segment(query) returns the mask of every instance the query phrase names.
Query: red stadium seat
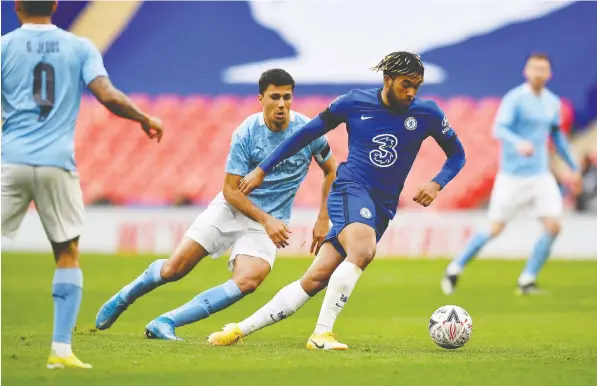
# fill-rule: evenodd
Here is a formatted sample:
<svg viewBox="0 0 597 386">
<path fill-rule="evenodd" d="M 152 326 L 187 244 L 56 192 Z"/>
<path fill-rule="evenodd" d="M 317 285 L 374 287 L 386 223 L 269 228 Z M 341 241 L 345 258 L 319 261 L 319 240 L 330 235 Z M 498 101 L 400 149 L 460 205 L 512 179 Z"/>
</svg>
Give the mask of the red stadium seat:
<svg viewBox="0 0 597 386">
<path fill-rule="evenodd" d="M 223 96 L 219 97 L 163 95 L 158 97 L 136 95 L 132 97 L 140 107 L 162 119 L 166 128 L 164 138 L 159 145 L 147 139 L 137 124 L 123 120 L 111 114 L 91 97 L 83 98 L 80 115 L 77 123 L 76 154 L 86 201 L 91 202 L 102 197 L 108 197 L 117 203 L 167 204 L 182 195 L 202 204 L 208 203 L 222 188 L 224 167 L 233 130 L 250 114 L 260 111 L 260 105 L 255 97 Z M 460 97 L 443 100 L 436 99 L 467 149 L 468 163 L 456 180 L 446 188 L 434 205 L 434 209 L 474 208 L 483 203 L 489 196 L 498 164 L 498 142 L 492 138 L 493 119 L 500 102 L 499 98 L 486 98 L 476 101 L 470 98 Z M 411 198 L 419 186 L 429 181 L 440 168 L 445 159 L 444 152 L 429 138 L 422 147 L 404 188 L 400 207 L 418 208 Z M 322 174 L 314 162 L 295 199 L 295 205 L 315 207 L 319 205 Z M 326 108 L 334 98 L 322 96 L 295 97 L 293 109 L 312 118 Z M 346 127 L 343 125 L 327 134 L 333 153 L 338 162 L 346 161 L 348 152 Z M 562 105 L 563 127 L 570 128 L 573 117 L 571 106 L 565 101 Z"/>
</svg>

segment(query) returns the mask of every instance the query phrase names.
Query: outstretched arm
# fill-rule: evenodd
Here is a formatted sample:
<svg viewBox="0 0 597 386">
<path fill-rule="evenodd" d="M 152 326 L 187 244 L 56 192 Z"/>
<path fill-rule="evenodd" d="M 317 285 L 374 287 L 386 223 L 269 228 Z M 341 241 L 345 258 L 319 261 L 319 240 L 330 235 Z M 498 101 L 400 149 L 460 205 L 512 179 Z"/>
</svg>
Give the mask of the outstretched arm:
<svg viewBox="0 0 597 386">
<path fill-rule="evenodd" d="M 144 113 L 123 93 L 112 85 L 107 72 L 104 66 L 102 57 L 100 53 L 90 40 L 85 38 L 80 38 L 80 48 L 79 53 L 82 66 L 81 79 L 88 87 L 98 101 L 114 114 L 123 118 L 135 121 L 141 124 L 143 130 L 150 139 L 157 138 L 158 142 L 162 139 L 163 131 L 162 123 L 158 118 L 152 117 Z"/>
<path fill-rule="evenodd" d="M 242 193 L 248 194 L 256 188 L 261 185 L 266 174 L 273 170 L 276 165 L 282 161 L 290 157 L 315 140 L 336 127 L 343 122 L 342 118 L 331 112 L 328 108 L 306 124 L 300 129 L 287 138 L 264 160 L 255 169 L 242 179 L 239 187 Z"/>
<path fill-rule="evenodd" d="M 259 166 L 265 173 L 269 173 L 278 163 L 292 156 L 309 144 L 326 133 L 338 126 L 343 121 L 327 109 L 303 126 L 302 128 L 294 133 L 280 144 L 266 159 L 261 162 Z"/>
<path fill-rule="evenodd" d="M 114 114 L 120 117 L 142 123 L 147 122 L 149 117 L 138 108 L 126 95 L 116 88 L 113 85 L 107 76 L 101 76 L 94 79 L 88 86 L 90 90 L 94 95 L 98 101 Z"/>
<path fill-rule="evenodd" d="M 150 139 L 157 138 L 159 143 L 163 135 L 163 129 L 161 121 L 157 118 L 152 117 L 144 113 L 123 93 L 115 87 L 107 76 L 99 76 L 89 83 L 88 87 L 98 101 L 114 114 L 123 118 L 135 121 L 141 124 L 143 130 Z"/>
</svg>

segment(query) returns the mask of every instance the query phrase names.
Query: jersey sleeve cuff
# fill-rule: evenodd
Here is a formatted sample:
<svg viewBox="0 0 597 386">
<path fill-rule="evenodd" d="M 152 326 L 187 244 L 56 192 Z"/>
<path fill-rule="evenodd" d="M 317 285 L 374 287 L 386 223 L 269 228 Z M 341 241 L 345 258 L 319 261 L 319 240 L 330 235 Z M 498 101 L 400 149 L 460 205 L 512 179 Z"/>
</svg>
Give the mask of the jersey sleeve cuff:
<svg viewBox="0 0 597 386">
<path fill-rule="evenodd" d="M 248 173 L 248 171 L 246 171 L 238 169 L 231 168 L 227 168 L 226 171 L 226 173 L 234 175 L 243 176 L 243 177 L 247 175 Z"/>
<path fill-rule="evenodd" d="M 105 73 L 100 73 L 96 74 L 88 79 L 84 79 L 85 85 L 87 86 L 92 82 L 97 79 L 101 77 L 105 77 L 109 78 L 107 72 L 103 72 Z"/>
<path fill-rule="evenodd" d="M 332 154 L 332 153 L 330 150 L 325 156 L 319 155 L 321 154 L 316 154 L 314 157 L 317 163 L 321 165 L 331 158 Z"/>
<path fill-rule="evenodd" d="M 447 182 L 439 179 L 437 177 L 431 180 L 431 181 L 436 183 L 441 187 L 439 188 L 443 190 L 443 189 L 447 184 Z"/>
</svg>

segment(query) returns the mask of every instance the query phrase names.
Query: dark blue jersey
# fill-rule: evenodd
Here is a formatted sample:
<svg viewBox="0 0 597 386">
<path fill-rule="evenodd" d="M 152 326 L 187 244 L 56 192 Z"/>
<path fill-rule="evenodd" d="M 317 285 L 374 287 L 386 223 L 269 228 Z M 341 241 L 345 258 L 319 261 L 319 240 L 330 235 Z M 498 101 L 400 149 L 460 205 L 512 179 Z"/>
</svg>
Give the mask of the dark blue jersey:
<svg viewBox="0 0 597 386">
<path fill-rule="evenodd" d="M 335 186 L 356 184 L 365 188 L 388 210 L 390 217 L 394 215 L 400 194 L 423 141 L 431 135 L 446 153 L 448 159 L 442 170 L 433 180 L 443 188 L 460 170 L 464 164 L 464 149 L 444 114 L 434 101 L 416 98 L 410 106 L 400 111 L 393 110 L 386 107 L 381 98 L 381 89 L 360 90 L 356 89 L 334 100 L 326 110 L 285 141 L 260 165 L 264 171 L 269 172 L 274 166 L 312 141 L 342 123 L 346 123 L 349 141 L 348 160 L 339 166 Z"/>
</svg>

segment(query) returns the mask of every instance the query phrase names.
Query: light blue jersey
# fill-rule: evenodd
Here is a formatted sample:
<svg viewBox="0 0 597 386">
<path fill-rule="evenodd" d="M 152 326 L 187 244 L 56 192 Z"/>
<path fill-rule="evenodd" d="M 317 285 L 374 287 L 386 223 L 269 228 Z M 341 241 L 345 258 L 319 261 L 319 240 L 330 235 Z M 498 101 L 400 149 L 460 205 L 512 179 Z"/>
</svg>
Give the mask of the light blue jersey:
<svg viewBox="0 0 597 386">
<path fill-rule="evenodd" d="M 559 97 L 547 89 L 543 89 L 540 95 L 535 95 L 528 84 L 523 84 L 509 91 L 504 97 L 496 115 L 494 131 L 495 137 L 501 140 L 502 146 L 500 172 L 507 174 L 521 176 L 533 176 L 549 172 L 548 139 L 555 129 L 560 127 L 560 113 L 561 105 Z M 534 155 L 527 157 L 520 155 L 516 150 L 516 145 L 523 140 L 529 141 L 534 146 Z"/>
<path fill-rule="evenodd" d="M 276 218 L 288 223 L 290 218 L 291 208 L 295 196 L 300 184 L 306 176 L 313 157 L 320 164 L 328 160 L 332 156 L 326 137 L 322 136 L 301 150 L 293 156 L 278 164 L 271 173 L 267 174 L 262 185 L 250 193 L 249 199 L 262 210 Z M 263 113 L 258 113 L 250 116 L 235 130 L 232 136 L 231 146 L 226 165 L 226 173 L 244 176 L 254 169 L 286 138 L 301 128 L 310 119 L 291 110 L 289 127 L 281 132 L 273 132 L 265 124 Z"/>
<path fill-rule="evenodd" d="M 57 167 L 72 171 L 76 169 L 74 155 L 74 133 L 83 87 L 99 76 L 107 76 L 101 55 L 90 41 L 58 28 L 53 25 L 36 25 L 26 24 L 1 38 L 2 62 L 1 70 L 2 82 L 2 163 Z"/>
</svg>

